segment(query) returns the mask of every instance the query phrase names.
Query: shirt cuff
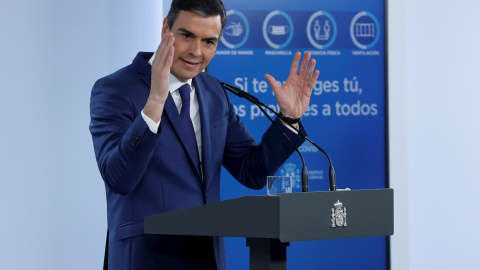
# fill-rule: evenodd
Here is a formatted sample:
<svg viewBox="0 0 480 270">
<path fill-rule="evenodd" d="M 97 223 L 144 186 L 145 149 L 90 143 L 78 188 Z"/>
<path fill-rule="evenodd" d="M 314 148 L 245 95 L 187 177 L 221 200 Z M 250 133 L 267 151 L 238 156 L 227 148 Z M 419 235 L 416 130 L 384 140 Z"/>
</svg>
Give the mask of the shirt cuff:
<svg viewBox="0 0 480 270">
<path fill-rule="evenodd" d="M 294 133 L 297 134 L 298 134 L 298 131 L 288 125 L 287 125 L 282 122 L 282 124 L 283 124 Z"/>
<path fill-rule="evenodd" d="M 294 133 L 298 135 L 299 134 L 298 131 L 286 123 L 284 122 L 279 118 L 278 118 L 283 125 Z M 300 124 L 299 127 L 300 129 Z"/>
<path fill-rule="evenodd" d="M 158 129 L 160 125 L 161 120 L 157 123 L 156 123 L 145 114 L 144 113 L 142 109 L 141 114 L 141 115 L 143 119 L 146 123 L 151 131 L 155 134 L 157 134 Z"/>
</svg>

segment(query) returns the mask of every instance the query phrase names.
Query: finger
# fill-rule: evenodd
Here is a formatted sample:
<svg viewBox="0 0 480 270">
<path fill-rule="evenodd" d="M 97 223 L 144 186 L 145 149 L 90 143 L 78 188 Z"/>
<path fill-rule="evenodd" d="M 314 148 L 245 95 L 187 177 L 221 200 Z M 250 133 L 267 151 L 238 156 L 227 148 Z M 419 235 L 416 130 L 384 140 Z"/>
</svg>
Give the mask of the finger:
<svg viewBox="0 0 480 270">
<path fill-rule="evenodd" d="M 307 52 L 304 56 L 300 67 L 299 74 L 300 77 L 303 78 L 307 75 L 308 77 L 309 75 L 309 73 L 307 71 L 307 67 L 309 67 L 309 61 L 311 57 L 311 54 Z"/>
<path fill-rule="evenodd" d="M 315 69 L 316 64 L 316 60 L 314 59 L 312 59 L 309 61 L 308 68 L 304 77 L 305 79 L 309 80 L 312 76 Z"/>
<path fill-rule="evenodd" d="M 174 54 L 174 47 L 172 46 L 169 51 L 168 54 L 166 61 L 166 66 L 168 66 L 170 68 L 172 66 Z"/>
<path fill-rule="evenodd" d="M 313 73 L 313 74 L 309 81 L 307 87 L 308 85 L 309 92 L 311 92 L 312 91 L 319 76 L 320 72 L 319 70 L 315 70 Z"/>
<path fill-rule="evenodd" d="M 272 88 L 274 92 L 275 94 L 277 90 L 280 87 L 278 83 L 273 76 L 269 75 L 270 74 L 265 74 L 264 77 L 265 77 Z"/>
<path fill-rule="evenodd" d="M 159 57 L 160 56 L 167 46 L 168 42 L 170 38 L 170 36 L 168 32 L 163 35 L 160 43 L 156 51 L 156 53 Z"/>
<path fill-rule="evenodd" d="M 171 54 L 174 47 L 173 48 L 174 39 L 173 35 L 169 34 L 170 35 L 167 34 L 162 41 L 156 53 L 155 60 L 154 58 L 154 63 L 151 65 L 160 68 L 170 68 L 171 64 L 167 59 L 170 55 Z"/>
<path fill-rule="evenodd" d="M 163 35 L 162 40 L 156 52 L 156 60 L 158 57 L 158 61 L 163 62 L 164 62 L 167 55 L 170 47 L 173 46 L 173 38 L 174 40 L 172 33 L 168 32 Z"/>
<path fill-rule="evenodd" d="M 298 68 L 301 56 L 301 54 L 300 52 L 296 52 L 294 56 L 294 58 L 291 65 L 290 72 L 289 76 L 292 76 L 297 75 Z"/>
</svg>

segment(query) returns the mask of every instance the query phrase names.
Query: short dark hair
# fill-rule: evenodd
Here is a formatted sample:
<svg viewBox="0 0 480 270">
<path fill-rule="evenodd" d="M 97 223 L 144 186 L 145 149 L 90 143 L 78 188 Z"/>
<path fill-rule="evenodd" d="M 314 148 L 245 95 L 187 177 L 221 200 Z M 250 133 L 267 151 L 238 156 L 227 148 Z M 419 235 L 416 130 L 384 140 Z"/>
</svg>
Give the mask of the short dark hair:
<svg viewBox="0 0 480 270">
<path fill-rule="evenodd" d="M 207 17 L 219 15 L 221 19 L 222 28 L 221 31 L 222 31 L 226 24 L 227 18 L 226 12 L 223 4 L 221 0 L 173 0 L 167 17 L 167 22 L 169 29 L 172 29 L 173 25 L 177 18 L 181 10 L 192 12 L 203 17 Z"/>
</svg>

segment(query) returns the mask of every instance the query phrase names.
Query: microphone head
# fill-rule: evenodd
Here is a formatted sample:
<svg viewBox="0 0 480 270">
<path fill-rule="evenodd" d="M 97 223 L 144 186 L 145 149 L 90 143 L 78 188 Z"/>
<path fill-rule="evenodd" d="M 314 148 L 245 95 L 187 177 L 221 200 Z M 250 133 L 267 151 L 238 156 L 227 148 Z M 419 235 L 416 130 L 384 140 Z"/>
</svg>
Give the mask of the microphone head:
<svg viewBox="0 0 480 270">
<path fill-rule="evenodd" d="M 329 169 L 329 177 L 330 187 L 330 191 L 336 191 L 336 178 L 335 171 L 333 165 L 331 165 Z"/>
</svg>

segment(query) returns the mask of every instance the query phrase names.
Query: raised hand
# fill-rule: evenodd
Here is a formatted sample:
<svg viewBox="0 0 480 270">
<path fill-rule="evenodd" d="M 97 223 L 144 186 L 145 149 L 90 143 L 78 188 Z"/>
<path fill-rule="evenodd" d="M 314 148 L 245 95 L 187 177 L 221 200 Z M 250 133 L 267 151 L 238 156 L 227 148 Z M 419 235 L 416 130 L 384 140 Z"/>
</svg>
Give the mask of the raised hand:
<svg viewBox="0 0 480 270">
<path fill-rule="evenodd" d="M 300 118 L 304 113 L 308 107 L 312 91 L 320 72 L 315 70 L 316 60 L 311 58 L 311 54 L 306 52 L 300 65 L 301 53 L 297 52 L 294 56 L 287 81 L 281 86 L 278 83 L 273 76 L 266 74 L 265 77 L 271 86 L 274 92 L 282 114 L 290 118 Z"/>
<path fill-rule="evenodd" d="M 169 75 L 173 60 L 174 50 L 173 44 L 175 39 L 172 33 L 167 31 L 163 36 L 160 44 L 157 49 L 152 65 L 151 84 L 150 94 L 144 109 L 144 113 L 151 119 L 156 122 L 159 122 L 161 118 L 165 101 L 168 97 L 169 89 Z"/>
</svg>

